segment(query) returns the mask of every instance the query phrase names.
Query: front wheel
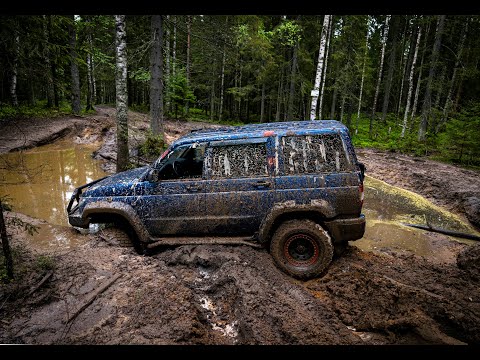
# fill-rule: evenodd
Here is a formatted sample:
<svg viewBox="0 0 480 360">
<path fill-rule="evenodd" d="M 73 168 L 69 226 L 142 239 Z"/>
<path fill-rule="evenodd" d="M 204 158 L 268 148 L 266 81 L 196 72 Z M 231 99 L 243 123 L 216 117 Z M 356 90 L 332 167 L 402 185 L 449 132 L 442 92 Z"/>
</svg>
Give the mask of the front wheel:
<svg viewBox="0 0 480 360">
<path fill-rule="evenodd" d="M 330 264 L 332 260 L 334 251 L 330 236 L 320 225 L 310 220 L 304 219 L 302 220 L 289 220 L 280 225 L 274 234 L 270 244 L 270 252 L 276 264 L 282 271 L 296 278 L 304 280 L 319 276 Z"/>
</svg>

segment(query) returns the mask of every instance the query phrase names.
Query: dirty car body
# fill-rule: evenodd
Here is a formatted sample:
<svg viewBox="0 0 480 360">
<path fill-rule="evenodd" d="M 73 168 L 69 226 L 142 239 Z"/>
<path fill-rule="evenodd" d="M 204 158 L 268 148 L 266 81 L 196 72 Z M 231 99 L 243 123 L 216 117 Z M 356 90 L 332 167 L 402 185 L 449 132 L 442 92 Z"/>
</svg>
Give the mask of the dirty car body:
<svg viewBox="0 0 480 360">
<path fill-rule="evenodd" d="M 115 174 L 76 188 L 67 208 L 69 222 L 73 227 L 88 228 L 91 223 L 113 223 L 126 231 L 139 252 L 156 246 L 209 243 L 228 244 L 246 244 L 268 247 L 277 266 L 288 274 L 297 278 L 306 279 L 318 276 L 325 271 L 335 254 L 340 255 L 348 242 L 361 238 L 365 230 L 365 218 L 362 214 L 364 167 L 357 159 L 348 130 L 342 123 L 334 120 L 316 120 L 257 124 L 196 131 L 178 139 L 151 165 Z"/>
</svg>

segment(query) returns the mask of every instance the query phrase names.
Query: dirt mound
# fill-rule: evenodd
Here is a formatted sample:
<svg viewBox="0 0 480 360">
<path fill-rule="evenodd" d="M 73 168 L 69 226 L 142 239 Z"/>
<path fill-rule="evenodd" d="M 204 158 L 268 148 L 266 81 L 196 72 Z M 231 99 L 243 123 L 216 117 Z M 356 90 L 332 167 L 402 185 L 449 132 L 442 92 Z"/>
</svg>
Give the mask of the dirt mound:
<svg viewBox="0 0 480 360">
<path fill-rule="evenodd" d="M 458 267 L 466 272 L 470 277 L 476 281 L 480 281 L 480 244 L 476 244 L 476 245 L 466 248 L 458 255 L 457 259 L 457 263 Z"/>
</svg>

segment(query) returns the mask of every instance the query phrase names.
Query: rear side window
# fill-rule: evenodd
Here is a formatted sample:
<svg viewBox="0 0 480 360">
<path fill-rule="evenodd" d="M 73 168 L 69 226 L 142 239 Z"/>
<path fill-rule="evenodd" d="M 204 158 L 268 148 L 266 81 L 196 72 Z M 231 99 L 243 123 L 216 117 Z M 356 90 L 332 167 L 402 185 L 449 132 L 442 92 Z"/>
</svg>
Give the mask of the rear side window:
<svg viewBox="0 0 480 360">
<path fill-rule="evenodd" d="M 342 172 L 350 169 L 350 161 L 342 140 L 339 134 L 323 134 L 319 135 L 291 136 L 285 136 L 281 138 L 281 142 L 283 150 L 284 173 L 288 175 L 328 172 Z"/>
<path fill-rule="evenodd" d="M 206 158 L 207 164 L 211 178 L 234 178 L 260 176 L 268 176 L 267 160 L 266 153 L 266 147 L 265 143 L 259 143 L 255 144 L 246 144 L 219 146 L 215 146 L 211 148 L 211 156 Z"/>
</svg>

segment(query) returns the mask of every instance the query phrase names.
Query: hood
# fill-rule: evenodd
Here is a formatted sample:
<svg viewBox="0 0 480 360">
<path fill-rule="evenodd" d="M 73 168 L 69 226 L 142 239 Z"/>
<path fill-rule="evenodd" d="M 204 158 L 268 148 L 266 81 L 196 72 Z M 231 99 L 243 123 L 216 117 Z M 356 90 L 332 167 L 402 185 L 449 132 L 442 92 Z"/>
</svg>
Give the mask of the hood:
<svg viewBox="0 0 480 360">
<path fill-rule="evenodd" d="M 91 197 L 114 196 L 123 196 L 128 195 L 128 193 L 134 184 L 148 172 L 149 166 L 144 166 L 144 167 L 132 169 L 109 176 L 87 188 L 83 193 L 81 197 Z"/>
</svg>

